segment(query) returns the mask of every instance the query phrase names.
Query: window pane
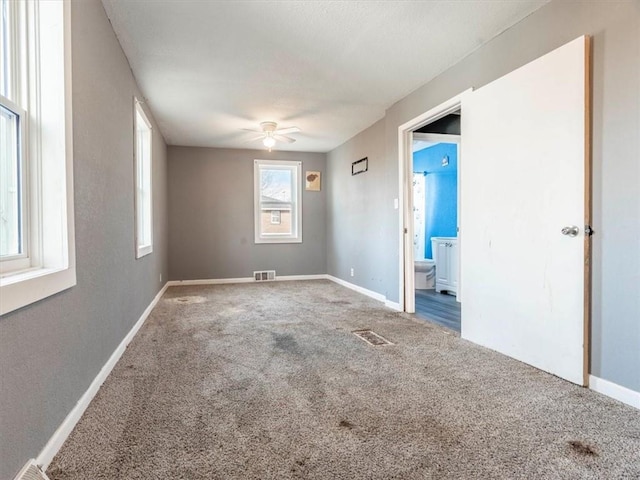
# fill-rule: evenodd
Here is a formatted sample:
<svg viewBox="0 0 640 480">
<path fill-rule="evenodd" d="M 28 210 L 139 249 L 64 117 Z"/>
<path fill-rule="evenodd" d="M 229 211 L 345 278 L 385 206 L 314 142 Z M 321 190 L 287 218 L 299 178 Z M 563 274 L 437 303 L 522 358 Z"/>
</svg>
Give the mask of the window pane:
<svg viewBox="0 0 640 480">
<path fill-rule="evenodd" d="M 144 119 L 139 110 L 139 106 L 136 106 L 136 220 L 136 235 L 138 248 L 149 247 L 152 245 L 152 209 L 151 186 L 151 130 Z"/>
<path fill-rule="evenodd" d="M 261 168 L 261 195 L 269 199 L 273 199 L 284 202 L 291 202 L 292 196 L 292 171 L 288 169 Z"/>
<path fill-rule="evenodd" d="M 19 116 L 0 104 L 0 256 L 10 256 L 22 254 L 21 229 L 21 207 L 19 137 Z"/>
<path fill-rule="evenodd" d="M 261 226 L 263 235 L 292 235 L 292 214 L 293 180 L 293 171 L 289 168 L 272 168 L 266 167 L 260 169 L 261 202 Z"/>
<path fill-rule="evenodd" d="M 270 208 L 268 204 L 263 204 L 261 216 L 262 231 L 263 235 L 292 235 L 291 208 L 291 204 L 282 204 L 277 207 L 283 209 L 275 211 Z M 274 211 L 279 213 L 274 215 Z"/>
</svg>

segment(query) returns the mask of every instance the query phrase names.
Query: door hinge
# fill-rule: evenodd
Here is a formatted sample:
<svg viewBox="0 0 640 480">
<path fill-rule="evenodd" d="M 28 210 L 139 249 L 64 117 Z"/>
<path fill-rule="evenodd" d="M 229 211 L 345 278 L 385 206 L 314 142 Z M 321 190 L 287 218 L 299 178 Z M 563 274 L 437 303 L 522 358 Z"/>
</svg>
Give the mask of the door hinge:
<svg viewBox="0 0 640 480">
<path fill-rule="evenodd" d="M 586 236 L 591 236 L 595 233 L 591 226 L 589 225 L 585 225 L 584 232 Z"/>
<path fill-rule="evenodd" d="M 404 228 L 404 234 L 407 234 L 408 233 L 408 229 L 406 228 Z"/>
</svg>

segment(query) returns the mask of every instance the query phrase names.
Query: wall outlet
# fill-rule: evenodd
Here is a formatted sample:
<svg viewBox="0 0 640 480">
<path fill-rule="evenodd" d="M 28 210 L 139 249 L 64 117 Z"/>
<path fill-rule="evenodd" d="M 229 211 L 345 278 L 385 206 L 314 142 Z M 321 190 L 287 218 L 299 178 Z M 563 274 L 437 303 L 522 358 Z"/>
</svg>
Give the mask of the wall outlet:
<svg viewBox="0 0 640 480">
<path fill-rule="evenodd" d="M 159 277 L 159 281 L 162 282 L 162 274 L 160 274 Z"/>
<path fill-rule="evenodd" d="M 351 268 L 350 271 L 350 276 L 353 277 L 354 277 L 354 268 Z"/>
</svg>

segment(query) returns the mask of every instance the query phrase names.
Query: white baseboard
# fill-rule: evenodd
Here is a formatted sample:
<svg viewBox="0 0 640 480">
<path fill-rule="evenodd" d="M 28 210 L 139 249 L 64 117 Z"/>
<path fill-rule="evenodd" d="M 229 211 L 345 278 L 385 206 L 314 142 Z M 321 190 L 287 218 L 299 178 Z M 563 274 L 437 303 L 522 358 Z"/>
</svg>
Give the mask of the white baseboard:
<svg viewBox="0 0 640 480">
<path fill-rule="evenodd" d="M 203 285 L 233 284 L 246 283 L 268 283 L 266 282 L 256 282 L 253 277 L 243 277 L 239 278 L 204 279 L 190 280 L 173 280 L 168 282 L 168 286 L 180 286 Z M 293 281 L 312 280 L 327 279 L 327 274 L 317 274 L 315 275 L 302 275 L 276 276 L 275 281 Z"/>
<path fill-rule="evenodd" d="M 383 295 L 351 283 L 331 275 L 327 275 L 326 278 L 340 285 L 350 289 L 374 299 L 383 303 L 387 302 L 386 301 L 386 297 Z"/>
<path fill-rule="evenodd" d="M 181 286 L 204 285 L 231 284 L 256 282 L 253 277 L 244 277 L 242 278 L 233 278 L 211 279 L 182 280 L 174 280 L 167 282 L 168 286 Z"/>
<path fill-rule="evenodd" d="M 595 376 L 591 375 L 589 377 L 589 388 L 597 392 L 610 397 L 640 410 L 640 393 L 622 386 Z"/>
<path fill-rule="evenodd" d="M 403 311 L 399 303 L 398 302 L 394 302 L 387 300 L 385 300 L 385 306 L 396 311 L 402 312 Z"/>
<path fill-rule="evenodd" d="M 276 281 L 296 281 L 315 280 L 328 279 L 326 274 L 316 274 L 314 275 L 300 275 L 280 276 L 276 276 Z"/>
<path fill-rule="evenodd" d="M 85 392 L 49 440 L 36 459 L 36 463 L 45 471 L 76 425 L 92 400 L 126 349 L 127 345 L 130 343 L 166 290 L 170 283 L 167 282 L 145 310 L 132 328 L 113 353 Z"/>
</svg>

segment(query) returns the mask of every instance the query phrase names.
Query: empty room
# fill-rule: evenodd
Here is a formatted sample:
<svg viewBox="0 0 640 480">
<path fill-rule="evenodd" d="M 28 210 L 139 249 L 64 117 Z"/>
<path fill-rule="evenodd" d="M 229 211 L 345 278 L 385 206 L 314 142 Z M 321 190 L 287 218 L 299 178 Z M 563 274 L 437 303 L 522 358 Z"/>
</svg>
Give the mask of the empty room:
<svg viewBox="0 0 640 480">
<path fill-rule="evenodd" d="M 640 479 L 640 0 L 495 0 L 442 1 L 230 0 L 0 0 L 0 480 L 182 479 Z"/>
</svg>

